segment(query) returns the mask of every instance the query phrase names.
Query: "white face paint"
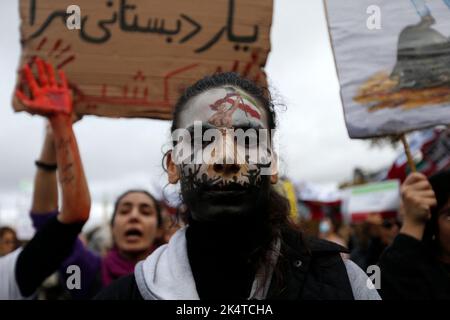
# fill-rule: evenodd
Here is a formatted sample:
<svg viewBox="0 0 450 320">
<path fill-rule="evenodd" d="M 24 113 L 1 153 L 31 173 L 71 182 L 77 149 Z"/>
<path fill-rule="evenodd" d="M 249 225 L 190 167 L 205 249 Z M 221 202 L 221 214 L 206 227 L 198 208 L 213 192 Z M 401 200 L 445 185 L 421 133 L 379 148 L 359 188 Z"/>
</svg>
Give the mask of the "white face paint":
<svg viewBox="0 0 450 320">
<path fill-rule="evenodd" d="M 178 129 L 189 135 L 189 139 L 184 139 L 180 146 L 187 147 L 183 152 L 184 157 L 182 169 L 182 176 L 195 176 L 198 182 L 224 184 L 230 183 L 254 184 L 260 174 L 258 166 L 258 147 L 262 145 L 267 159 L 267 148 L 271 145 L 265 141 L 258 141 L 259 130 L 267 130 L 268 124 L 266 112 L 258 104 L 254 98 L 240 89 L 229 86 L 211 89 L 189 100 L 178 117 Z M 214 131 L 215 143 L 208 143 L 201 140 L 202 148 L 194 148 L 190 151 L 191 146 L 197 139 L 195 131 L 205 132 Z M 242 138 L 249 131 L 253 133 L 252 138 Z M 227 170 L 226 165 L 234 165 L 233 170 Z M 195 155 L 195 160 L 191 161 L 191 155 Z M 200 141 L 204 134 L 200 134 Z M 237 136 L 242 133 L 241 138 Z"/>
<path fill-rule="evenodd" d="M 194 125 L 194 121 L 200 121 L 205 124 L 219 128 L 237 128 L 241 127 L 248 128 L 268 128 L 267 116 L 265 110 L 259 106 L 255 99 L 248 94 L 237 88 L 231 87 L 222 87 L 209 90 L 189 100 L 179 115 L 179 119 L 178 128 L 188 128 Z"/>
<path fill-rule="evenodd" d="M 208 156 L 218 159 L 225 158 L 221 161 L 192 164 L 180 164 L 180 169 L 182 190 L 185 201 L 191 202 L 191 209 L 193 216 L 199 220 L 214 220 L 215 214 L 249 212 L 259 198 L 259 189 L 267 177 L 263 178 L 261 174 L 262 166 L 258 163 L 236 162 L 237 155 L 246 153 L 239 153 L 239 149 L 248 149 L 253 147 L 245 144 L 239 145 L 231 136 L 235 129 L 251 130 L 268 129 L 267 112 L 258 104 L 256 100 L 247 93 L 237 88 L 229 86 L 209 90 L 189 100 L 178 116 L 178 129 L 185 129 L 194 133 L 194 125 L 201 124 L 202 130 L 217 129 L 223 137 L 220 150 L 213 149 Z M 231 154 L 234 160 L 230 163 L 226 158 Z M 264 144 L 271 154 L 271 146 Z M 208 150 L 204 144 L 201 151 Z M 192 208 L 198 205 L 202 208 Z"/>
</svg>

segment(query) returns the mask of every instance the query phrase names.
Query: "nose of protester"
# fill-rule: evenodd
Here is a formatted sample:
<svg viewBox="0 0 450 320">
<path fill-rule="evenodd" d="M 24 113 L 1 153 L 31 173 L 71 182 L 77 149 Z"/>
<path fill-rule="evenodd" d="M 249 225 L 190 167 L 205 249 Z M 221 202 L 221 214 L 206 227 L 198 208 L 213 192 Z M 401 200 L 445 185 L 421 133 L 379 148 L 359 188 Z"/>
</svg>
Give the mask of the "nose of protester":
<svg viewBox="0 0 450 320">
<path fill-rule="evenodd" d="M 214 164 L 213 165 L 213 170 L 219 175 L 226 176 L 230 176 L 236 174 L 240 171 L 240 166 L 237 164 L 228 164 L 216 163 Z"/>
<path fill-rule="evenodd" d="M 140 229 L 140 227 L 144 225 L 144 214 L 143 210 L 138 204 L 134 204 L 131 208 L 125 219 L 124 224 L 125 229 L 127 230 L 131 228 L 136 228 Z"/>
<path fill-rule="evenodd" d="M 139 207 L 137 204 L 133 204 L 133 205 L 128 215 L 128 223 L 139 223 L 141 218 L 141 215 Z"/>
<path fill-rule="evenodd" d="M 217 149 L 217 154 L 211 164 L 213 173 L 220 176 L 227 178 L 232 177 L 240 172 L 241 168 L 242 161 L 239 161 L 239 154 L 241 150 L 238 150 L 238 147 L 231 134 L 227 131 L 223 136 L 222 142 Z"/>
<path fill-rule="evenodd" d="M 115 219 L 115 225 L 119 228 L 124 232 L 126 233 L 127 229 L 132 225 L 136 225 L 140 223 L 141 222 L 141 218 L 139 210 L 139 206 L 135 204 L 128 203 L 119 210 Z"/>
</svg>

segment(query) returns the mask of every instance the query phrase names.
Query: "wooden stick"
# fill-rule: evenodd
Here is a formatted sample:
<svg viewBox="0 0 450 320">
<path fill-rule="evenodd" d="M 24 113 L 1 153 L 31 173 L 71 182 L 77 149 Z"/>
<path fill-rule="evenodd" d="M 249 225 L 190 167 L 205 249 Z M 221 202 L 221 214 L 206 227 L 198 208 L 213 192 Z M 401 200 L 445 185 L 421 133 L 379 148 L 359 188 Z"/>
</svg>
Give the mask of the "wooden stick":
<svg viewBox="0 0 450 320">
<path fill-rule="evenodd" d="M 417 169 L 412 155 L 410 149 L 409 145 L 407 141 L 405 133 L 401 135 L 401 140 L 403 144 L 405 153 L 407 157 L 409 167 L 412 173 L 413 172 L 417 172 Z"/>
</svg>

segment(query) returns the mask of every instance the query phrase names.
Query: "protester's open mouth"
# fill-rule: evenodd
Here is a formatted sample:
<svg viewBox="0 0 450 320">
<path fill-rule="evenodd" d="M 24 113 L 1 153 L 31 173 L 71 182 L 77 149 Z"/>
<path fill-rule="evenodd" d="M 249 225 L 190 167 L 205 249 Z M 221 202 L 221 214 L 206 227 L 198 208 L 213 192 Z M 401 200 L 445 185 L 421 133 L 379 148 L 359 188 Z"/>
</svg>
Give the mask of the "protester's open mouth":
<svg viewBox="0 0 450 320">
<path fill-rule="evenodd" d="M 131 240 L 131 241 L 140 239 L 143 235 L 142 231 L 136 228 L 130 228 L 125 232 L 125 236 L 127 240 Z"/>
</svg>

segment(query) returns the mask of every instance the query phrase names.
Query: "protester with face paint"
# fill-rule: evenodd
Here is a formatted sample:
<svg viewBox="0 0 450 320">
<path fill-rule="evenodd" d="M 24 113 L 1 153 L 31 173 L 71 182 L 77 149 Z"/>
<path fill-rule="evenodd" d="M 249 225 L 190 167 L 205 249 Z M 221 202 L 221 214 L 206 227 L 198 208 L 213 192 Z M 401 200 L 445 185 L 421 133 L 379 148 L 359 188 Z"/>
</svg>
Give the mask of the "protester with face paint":
<svg viewBox="0 0 450 320">
<path fill-rule="evenodd" d="M 428 180 L 422 173 L 411 173 L 402 185 L 402 200 L 404 215 L 403 226 L 391 246 L 387 248 L 381 257 L 379 265 L 381 269 L 381 294 L 384 299 L 441 299 L 450 300 L 450 171 L 445 171 L 435 175 Z"/>
<path fill-rule="evenodd" d="M 47 117 L 53 132 L 55 148 L 55 157 L 51 159 L 42 159 L 36 163 L 39 173 L 58 171 L 59 182 L 62 192 L 62 207 L 60 212 L 48 220 L 24 248 L 20 248 L 9 254 L 0 258 L 0 299 L 17 299 L 32 298 L 36 289 L 49 275 L 53 273 L 69 254 L 82 227 L 88 218 L 91 204 L 89 192 L 72 126 L 72 104 L 70 92 L 63 71 L 59 72 L 59 84 L 55 75 L 53 67 L 38 58 L 30 65 L 25 65 L 22 71 L 23 82 L 16 95 L 30 113 Z M 32 69 L 36 65 L 38 72 L 38 77 L 33 76 Z M 27 96 L 24 92 L 24 87 L 28 87 L 31 97 Z"/>
<path fill-rule="evenodd" d="M 368 299 L 379 299 L 377 292 L 367 287 L 367 275 L 350 261 L 343 261 L 339 254 L 347 249 L 327 241 L 303 237 L 289 219 L 289 202 L 271 187 L 277 181 L 275 152 L 272 143 L 275 116 L 274 107 L 268 93 L 258 86 L 234 73 L 222 73 L 202 79 L 187 89 L 175 105 L 172 127 L 174 149 L 167 153 L 166 163 L 169 182 L 173 184 L 180 183 L 182 199 L 186 208 L 185 215 L 188 226 L 177 231 L 167 245 L 162 246 L 137 265 L 134 274 L 115 281 L 98 295 L 97 299 L 188 299 Z M 251 139 L 240 139 L 239 128 L 258 137 L 257 144 Z M 255 161 L 249 154 L 257 148 L 264 155 Z M 203 138 L 198 141 L 198 133 L 199 129 Z"/>
</svg>

